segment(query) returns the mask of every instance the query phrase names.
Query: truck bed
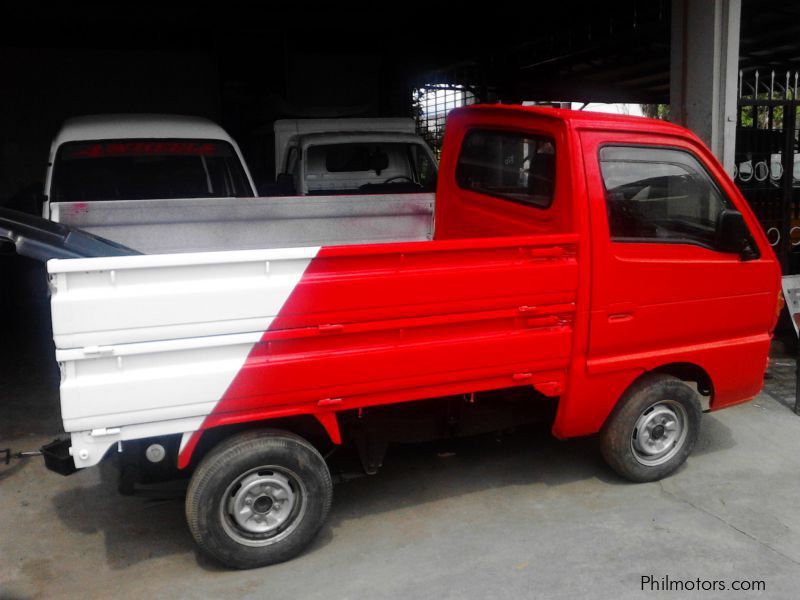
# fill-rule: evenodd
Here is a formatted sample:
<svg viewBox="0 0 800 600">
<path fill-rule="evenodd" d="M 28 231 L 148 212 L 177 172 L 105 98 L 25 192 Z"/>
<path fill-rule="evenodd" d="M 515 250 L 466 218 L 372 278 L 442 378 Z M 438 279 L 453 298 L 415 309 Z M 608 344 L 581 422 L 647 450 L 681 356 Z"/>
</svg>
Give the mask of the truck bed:
<svg viewBox="0 0 800 600">
<path fill-rule="evenodd" d="M 532 385 L 554 396 L 563 384 L 570 353 L 578 278 L 576 234 L 358 245 L 51 260 L 53 325 L 58 360 L 62 365 L 61 401 L 65 430 L 83 435 L 82 448 L 97 444 L 98 451 L 74 458 L 78 467 L 96 464 L 110 443 L 143 436 L 157 422 L 157 434 L 185 433 L 221 424 L 298 414 L 309 414 L 519 385 Z"/>
</svg>

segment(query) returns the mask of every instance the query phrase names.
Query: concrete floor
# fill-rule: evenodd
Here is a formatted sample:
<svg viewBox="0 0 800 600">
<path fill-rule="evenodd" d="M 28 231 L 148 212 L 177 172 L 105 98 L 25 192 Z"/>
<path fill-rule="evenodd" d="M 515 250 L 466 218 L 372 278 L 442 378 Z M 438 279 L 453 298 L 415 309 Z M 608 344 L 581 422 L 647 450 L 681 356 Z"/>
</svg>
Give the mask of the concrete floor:
<svg viewBox="0 0 800 600">
<path fill-rule="evenodd" d="M 313 546 L 289 563 L 247 572 L 229 572 L 197 553 L 184 522 L 181 486 L 165 487 L 145 497 L 118 497 L 114 469 L 95 467 L 66 478 L 47 472 L 38 458 L 0 467 L 0 598 L 67 597 L 150 597 L 160 594 L 183 598 L 229 597 L 260 598 L 515 598 L 642 597 L 641 576 L 715 580 L 754 579 L 766 581 L 765 594 L 702 593 L 702 597 L 796 597 L 800 576 L 800 418 L 790 411 L 784 387 L 792 381 L 790 360 L 777 365 L 771 389 L 749 404 L 705 416 L 699 444 L 685 468 L 660 483 L 633 485 L 618 479 L 602 462 L 593 439 L 558 442 L 536 427 L 501 439 L 491 435 L 451 445 L 446 456 L 433 445 L 391 449 L 384 468 L 377 476 L 338 483 L 330 520 Z M 20 449 L 37 447 L 59 431 L 54 377 L 36 344 L 19 348 L 20 362 L 0 380 L 0 445 Z"/>
</svg>

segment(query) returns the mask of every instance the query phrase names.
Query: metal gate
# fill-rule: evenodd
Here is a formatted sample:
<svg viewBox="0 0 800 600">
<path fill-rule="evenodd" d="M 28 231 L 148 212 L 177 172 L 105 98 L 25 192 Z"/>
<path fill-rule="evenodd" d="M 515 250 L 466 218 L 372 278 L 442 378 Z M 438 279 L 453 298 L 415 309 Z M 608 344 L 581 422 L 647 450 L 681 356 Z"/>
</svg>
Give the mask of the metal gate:
<svg viewBox="0 0 800 600">
<path fill-rule="evenodd" d="M 461 85 L 441 84 L 428 84 L 413 89 L 412 107 L 417 124 L 417 131 L 426 141 L 433 150 L 438 158 L 440 154 L 445 127 L 446 117 L 452 109 L 477 103 L 479 98 L 473 88 Z"/>
<path fill-rule="evenodd" d="M 766 74 L 756 70 L 746 73 L 739 71 L 738 108 L 734 179 L 759 219 L 782 265 L 785 274 L 800 273 L 800 161 L 798 155 L 798 71 L 772 71 Z"/>
</svg>

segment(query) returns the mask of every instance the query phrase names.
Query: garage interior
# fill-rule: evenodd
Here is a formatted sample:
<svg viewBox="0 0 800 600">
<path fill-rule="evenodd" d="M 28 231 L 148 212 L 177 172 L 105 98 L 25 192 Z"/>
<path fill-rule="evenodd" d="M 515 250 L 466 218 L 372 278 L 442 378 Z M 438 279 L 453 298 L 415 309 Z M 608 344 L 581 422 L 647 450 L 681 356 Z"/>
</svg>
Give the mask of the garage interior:
<svg viewBox="0 0 800 600">
<path fill-rule="evenodd" d="M 201 115 L 220 123 L 240 144 L 258 186 L 274 182 L 272 124 L 278 118 L 416 116 L 423 132 L 433 144 L 440 142 L 444 113 L 423 114 L 419 95 L 438 91 L 452 105 L 459 102 L 619 102 L 667 105 L 670 101 L 671 6 L 669 1 L 645 2 L 630 0 L 578 11 L 567 5 L 539 7 L 534 18 L 516 19 L 506 14 L 488 14 L 470 23 L 422 27 L 419 17 L 406 13 L 388 21 L 356 11 L 312 12 L 286 9 L 269 15 L 269 24 L 243 6 L 196 5 L 188 15 L 184 7 L 143 8 L 133 1 L 110 6 L 88 2 L 42 10 L 6 6 L 0 29 L 4 45 L 0 58 L 6 93 L 0 95 L 0 205 L 37 214 L 50 141 L 65 118 L 81 114 L 139 112 Z M 0 438 L 31 432 L 58 431 L 57 370 L 51 360 L 45 279 L 41 266 L 4 252 L 2 310 L 4 387 Z M 790 68 L 800 60 L 800 44 L 796 35 L 797 7 L 778 1 L 745 1 L 742 6 L 739 67 L 746 73 Z"/>
<path fill-rule="evenodd" d="M 50 141 L 65 118 L 85 114 L 139 112 L 199 115 L 220 123 L 238 142 L 259 187 L 274 182 L 272 123 L 279 118 L 416 116 L 422 134 L 434 145 L 441 142 L 445 109 L 464 102 L 603 102 L 648 104 L 651 110 L 670 103 L 671 36 L 675 27 L 671 2 L 627 0 L 609 5 L 590 4 L 578 11 L 571 3 L 542 5 L 525 18 L 505 13 L 469 14 L 450 19 L 446 15 L 402 13 L 387 19 L 356 9 L 309 11 L 285 7 L 260 16 L 245 4 L 143 7 L 132 0 L 111 5 L 87 2 L 36 9 L 34 5 L 6 6 L 0 24 L 0 63 L 5 93 L 0 94 L 0 205 L 38 214 Z M 4 388 L 30 377 L 42 387 L 34 397 L 48 399 L 36 420 L 46 419 L 47 429 L 58 424 L 55 371 L 51 366 L 44 277 L 39 266 L 3 252 L 2 325 L 7 343 L 3 345 Z M 800 60 L 800 42 L 795 34 L 799 8 L 785 2 L 745 0 L 742 4 L 739 67 L 746 73 L 796 67 Z M 24 414 L 16 398 L 32 396 L 7 391 L 1 408 L 0 437 Z M 426 114 L 421 100 L 427 92 L 443 105 Z"/>
<path fill-rule="evenodd" d="M 242 3 L 143 6 L 139 1 L 125 0 L 113 3 L 78 2 L 37 8 L 33 3 L 0 8 L 0 75 L 4 83 L 0 101 L 0 205 L 37 214 L 51 139 L 66 118 L 82 114 L 138 112 L 201 115 L 219 123 L 238 141 L 258 186 L 274 182 L 272 124 L 279 118 L 357 117 L 414 117 L 431 143 L 440 142 L 443 113 L 425 114 L 419 99 L 425 92 L 450 91 L 449 102 L 644 103 L 653 114 L 673 101 L 674 8 L 669 0 L 623 0 L 611 3 L 539 3 L 531 14 L 470 8 L 459 13 L 404 9 L 396 15 L 387 9 L 271 7 L 265 15 Z M 0 329 L 3 341 L 0 359 L 0 449 L 27 450 L 25 442 L 61 432 L 58 398 L 59 373 L 53 355 L 44 267 L 0 247 Z M 745 75 L 800 69 L 800 6 L 778 0 L 742 0 L 736 71 Z M 112 552 L 113 570 L 128 566 L 118 538 Z M 20 461 L 7 467 L 0 464 L 0 487 L 24 464 Z M 529 448 L 504 452 L 515 464 L 531 458 Z M 787 207 L 768 226 L 792 227 Z M 781 247 L 788 258 L 790 250 L 788 234 Z M 391 505 L 375 500 L 381 511 L 389 511 Z M 559 454 L 549 446 L 543 446 L 544 455 Z M 792 207 L 800 202 L 789 189 Z"/>
<path fill-rule="evenodd" d="M 462 24 L 433 20 L 424 27 L 424 16 L 407 13 L 388 19 L 358 11 L 309 11 L 288 8 L 257 16 L 244 4 L 194 5 L 190 12 L 179 6 L 142 7 L 140 3 L 128 1 L 112 5 L 85 2 L 38 11 L 28 6 L 5 7 L 0 29 L 4 46 L 0 58 L 6 93 L 0 95 L 0 205 L 38 214 L 50 142 L 65 118 L 86 114 L 140 112 L 199 115 L 220 123 L 239 143 L 258 186 L 274 182 L 272 123 L 280 118 L 417 116 L 424 125 L 417 98 L 426 90 L 449 90 L 449 109 L 455 102 L 588 101 L 665 103 L 669 101 L 670 2 L 618 2 L 609 7 L 596 6 L 576 14 L 570 7 L 549 5 L 524 21 L 502 14 L 482 15 Z M 4 332 L 0 440 L 30 433 L 57 433 L 60 428 L 57 392 L 58 370 L 53 363 L 45 278 L 42 266 L 4 251 L 2 258 L 2 325 Z M 440 111 L 430 117 L 439 132 L 428 139 L 440 143 L 444 114 Z"/>
</svg>

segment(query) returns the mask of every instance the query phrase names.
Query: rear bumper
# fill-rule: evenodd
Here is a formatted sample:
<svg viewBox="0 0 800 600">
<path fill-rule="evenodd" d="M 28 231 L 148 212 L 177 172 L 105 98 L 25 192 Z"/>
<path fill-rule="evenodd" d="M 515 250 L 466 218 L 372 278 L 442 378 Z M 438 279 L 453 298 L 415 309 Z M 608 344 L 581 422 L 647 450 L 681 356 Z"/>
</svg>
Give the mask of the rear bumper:
<svg viewBox="0 0 800 600">
<path fill-rule="evenodd" d="M 69 439 L 57 439 L 45 445 L 41 449 L 46 468 L 62 475 L 66 476 L 76 472 L 77 469 L 70 453 L 71 443 Z"/>
</svg>

